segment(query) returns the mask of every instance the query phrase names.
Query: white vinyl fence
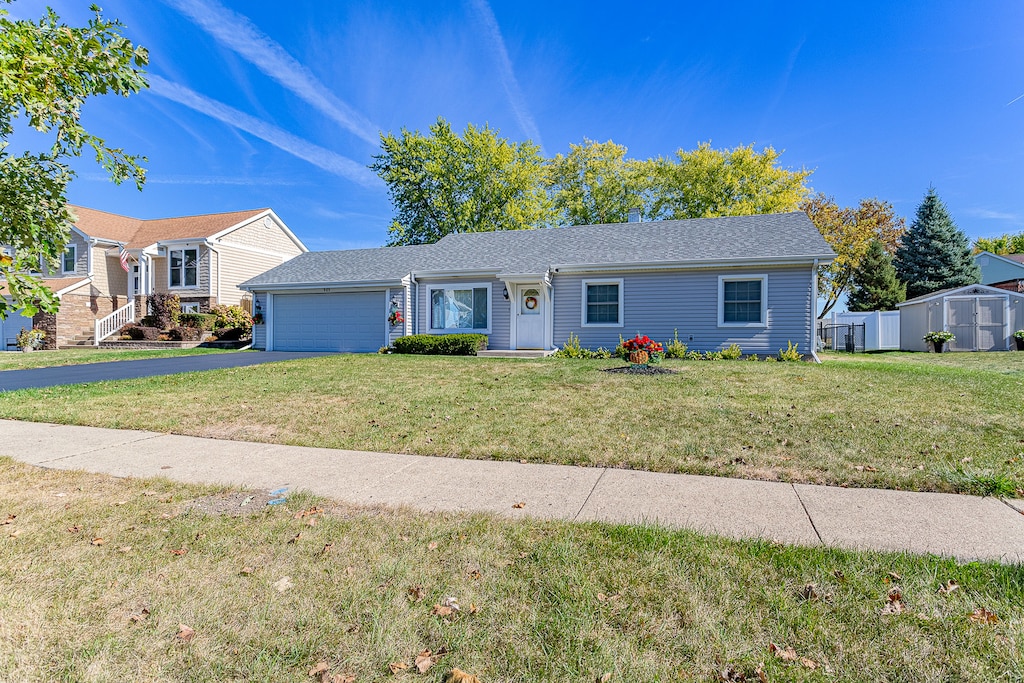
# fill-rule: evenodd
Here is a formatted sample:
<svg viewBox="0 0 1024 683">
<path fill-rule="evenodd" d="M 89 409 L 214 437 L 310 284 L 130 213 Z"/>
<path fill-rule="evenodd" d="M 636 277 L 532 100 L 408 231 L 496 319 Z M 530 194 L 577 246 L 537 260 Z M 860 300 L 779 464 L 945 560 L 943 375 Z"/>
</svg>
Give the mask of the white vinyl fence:
<svg viewBox="0 0 1024 683">
<path fill-rule="evenodd" d="M 900 311 L 873 311 L 860 313 L 847 312 L 841 313 L 833 313 L 827 318 L 822 319 L 827 325 L 864 325 L 864 350 L 868 351 L 879 350 L 898 350 L 900 346 Z"/>
</svg>

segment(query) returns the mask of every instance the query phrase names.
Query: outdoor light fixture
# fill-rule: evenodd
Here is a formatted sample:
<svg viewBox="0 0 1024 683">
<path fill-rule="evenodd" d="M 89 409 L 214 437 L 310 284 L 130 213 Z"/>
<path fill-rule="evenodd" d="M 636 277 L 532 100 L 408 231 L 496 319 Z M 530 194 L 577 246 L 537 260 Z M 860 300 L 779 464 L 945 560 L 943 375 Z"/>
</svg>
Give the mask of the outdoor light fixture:
<svg viewBox="0 0 1024 683">
<path fill-rule="evenodd" d="M 503 290 L 502 295 L 505 301 L 509 300 L 509 295 L 508 291 L 507 286 L 502 288 L 504 289 Z"/>
</svg>

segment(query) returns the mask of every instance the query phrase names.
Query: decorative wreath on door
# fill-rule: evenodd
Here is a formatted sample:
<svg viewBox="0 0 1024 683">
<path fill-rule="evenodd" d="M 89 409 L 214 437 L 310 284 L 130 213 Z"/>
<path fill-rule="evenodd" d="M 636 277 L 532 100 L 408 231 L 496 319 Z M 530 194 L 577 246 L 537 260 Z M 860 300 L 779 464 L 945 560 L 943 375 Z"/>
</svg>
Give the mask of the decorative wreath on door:
<svg viewBox="0 0 1024 683">
<path fill-rule="evenodd" d="M 524 299 L 525 307 L 529 310 L 533 310 L 538 306 L 538 301 L 536 297 L 532 296 L 529 296 Z"/>
</svg>

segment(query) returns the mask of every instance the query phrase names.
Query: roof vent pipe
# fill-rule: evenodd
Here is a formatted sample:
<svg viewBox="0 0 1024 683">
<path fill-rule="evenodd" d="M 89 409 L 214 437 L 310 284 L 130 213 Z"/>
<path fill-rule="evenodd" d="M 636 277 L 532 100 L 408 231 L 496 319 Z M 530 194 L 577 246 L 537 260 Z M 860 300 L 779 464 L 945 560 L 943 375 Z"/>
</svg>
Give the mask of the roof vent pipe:
<svg viewBox="0 0 1024 683">
<path fill-rule="evenodd" d="M 637 223 L 642 222 L 642 216 L 640 208 L 630 208 L 627 215 L 629 223 Z"/>
</svg>

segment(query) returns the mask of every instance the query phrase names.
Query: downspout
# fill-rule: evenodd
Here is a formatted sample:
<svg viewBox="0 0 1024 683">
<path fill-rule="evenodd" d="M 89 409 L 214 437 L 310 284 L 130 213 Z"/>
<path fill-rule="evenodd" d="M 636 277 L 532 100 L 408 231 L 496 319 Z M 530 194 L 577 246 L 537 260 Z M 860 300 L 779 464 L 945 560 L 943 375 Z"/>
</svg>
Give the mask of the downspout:
<svg viewBox="0 0 1024 683">
<path fill-rule="evenodd" d="M 811 326 L 810 331 L 811 335 L 810 340 L 810 345 L 811 355 L 815 363 L 822 363 L 816 352 L 817 341 L 816 336 L 817 314 L 817 303 L 818 293 L 817 282 L 818 276 L 817 271 L 819 260 L 815 258 L 812 266 L 811 303 L 810 301 L 811 311 Z"/>
<path fill-rule="evenodd" d="M 98 240 L 91 237 L 86 239 L 87 253 L 87 277 L 93 277 L 93 248 Z"/>
<path fill-rule="evenodd" d="M 411 321 L 412 333 L 413 335 L 418 334 L 419 323 L 418 308 L 418 283 L 414 271 L 409 274 L 410 281 L 413 287 L 412 292 L 412 296 L 410 304 L 411 312 Z"/>
<path fill-rule="evenodd" d="M 207 241 L 206 247 L 213 253 L 216 254 L 217 258 L 216 294 L 216 303 L 221 305 L 221 255 L 218 249 Z M 209 266 L 209 276 L 212 283 L 213 278 L 213 270 L 212 257 Z"/>
</svg>

